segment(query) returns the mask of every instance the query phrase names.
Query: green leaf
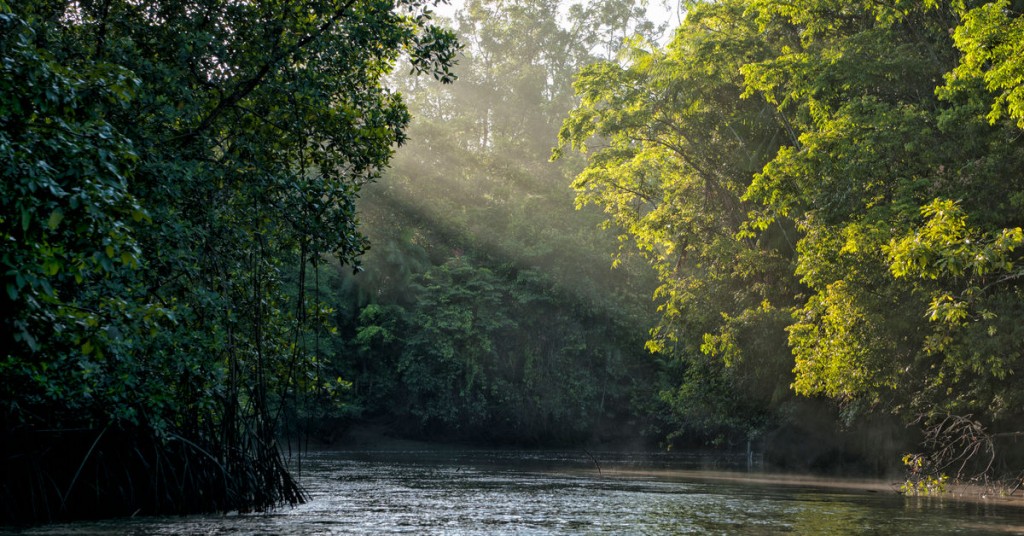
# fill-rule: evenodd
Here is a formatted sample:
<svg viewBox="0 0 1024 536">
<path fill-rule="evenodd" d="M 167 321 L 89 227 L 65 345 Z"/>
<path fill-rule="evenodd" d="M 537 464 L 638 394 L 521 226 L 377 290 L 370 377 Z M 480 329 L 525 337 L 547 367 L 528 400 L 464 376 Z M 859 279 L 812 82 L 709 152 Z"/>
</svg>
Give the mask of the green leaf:
<svg viewBox="0 0 1024 536">
<path fill-rule="evenodd" d="M 59 209 L 55 209 L 51 214 L 49 218 L 47 223 L 50 230 L 56 230 L 59 225 L 64 218 L 63 212 Z"/>
</svg>

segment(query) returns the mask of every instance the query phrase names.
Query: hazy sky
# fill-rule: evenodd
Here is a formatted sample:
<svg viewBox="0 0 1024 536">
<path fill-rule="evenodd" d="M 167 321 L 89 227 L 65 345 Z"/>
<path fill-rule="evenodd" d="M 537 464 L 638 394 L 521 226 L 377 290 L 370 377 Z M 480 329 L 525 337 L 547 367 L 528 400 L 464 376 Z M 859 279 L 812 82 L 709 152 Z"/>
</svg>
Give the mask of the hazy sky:
<svg viewBox="0 0 1024 536">
<path fill-rule="evenodd" d="M 658 22 L 668 21 L 670 29 L 679 25 L 681 13 L 680 8 L 681 0 L 648 0 L 648 17 L 652 20 Z M 436 5 L 434 11 L 439 14 L 446 17 L 450 17 L 459 9 L 464 5 L 464 0 L 449 0 L 448 5 L 440 4 Z M 565 8 L 572 3 L 586 3 L 590 0 L 572 0 L 566 3 Z"/>
</svg>

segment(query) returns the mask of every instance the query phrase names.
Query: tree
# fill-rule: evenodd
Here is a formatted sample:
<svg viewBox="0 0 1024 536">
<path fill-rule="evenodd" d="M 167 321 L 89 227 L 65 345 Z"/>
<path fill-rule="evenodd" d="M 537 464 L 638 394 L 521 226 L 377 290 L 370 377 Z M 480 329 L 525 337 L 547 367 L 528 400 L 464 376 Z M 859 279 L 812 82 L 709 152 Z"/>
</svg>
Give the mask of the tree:
<svg viewBox="0 0 1024 536">
<path fill-rule="evenodd" d="M 722 359 L 736 379 L 744 377 L 742 363 L 776 363 L 769 385 L 784 386 L 783 363 L 793 358 L 795 393 L 837 401 L 848 423 L 870 413 L 891 412 L 924 426 L 939 467 L 985 449 L 962 435 L 983 430 L 988 438 L 1013 436 L 1020 427 L 1020 414 L 1012 410 L 1020 394 L 1009 379 L 1017 373 L 1022 350 L 1012 319 L 1019 315 L 1020 186 L 1019 93 L 1016 82 L 1019 19 L 1009 3 L 947 4 L 754 0 L 695 4 L 667 50 L 646 47 L 616 63 L 605 63 L 581 71 L 576 87 L 583 100 L 564 123 L 556 156 L 567 146 L 591 152 L 588 168 L 575 180 L 581 201 L 598 203 L 659 269 L 663 317 L 651 346 L 691 356 L 690 377 L 718 379 L 713 367 L 693 359 L 697 349 Z M 685 378 L 674 398 L 682 414 L 700 415 L 735 415 L 736 409 L 716 410 L 729 396 Z M 959 465 L 957 477 L 970 477 L 971 463 Z M 991 476 L 992 464 L 981 463 L 978 475 Z M 718 403 L 701 412 L 700 396 Z"/>
<path fill-rule="evenodd" d="M 735 418 L 747 422 L 728 433 L 736 440 L 754 432 L 765 415 L 758 409 L 741 419 L 739 406 L 720 412 L 709 408 L 724 401 L 705 398 L 704 382 L 718 382 L 763 402 L 761 409 L 784 400 L 790 365 L 782 331 L 799 287 L 792 276 L 794 233 L 792 223 L 784 220 L 761 226 L 747 224 L 747 213 L 757 208 L 743 197 L 754 176 L 787 140 L 787 125 L 760 94 L 747 99 L 740 67 L 772 57 L 786 42 L 785 28 L 760 29 L 742 1 L 696 4 L 665 51 L 639 41 L 620 61 L 602 62 L 581 70 L 574 85 L 581 101 L 564 122 L 555 153 L 557 159 L 570 147 L 588 154 L 588 166 L 574 181 L 578 205 L 595 204 L 605 209 L 610 224 L 622 230 L 622 240 L 633 242 L 656 270 L 661 285 L 655 293 L 663 316 L 647 346 L 685 361 L 688 375 L 676 392 L 665 394 L 682 413 L 705 413 L 684 407 L 706 404 L 718 424 Z M 715 438 L 717 424 L 707 425 L 705 432 Z M 704 354 L 723 358 L 706 362 Z"/>
<path fill-rule="evenodd" d="M 265 508 L 303 498 L 282 462 L 274 437 L 283 403 L 298 390 L 317 389 L 318 349 L 305 334 L 319 330 L 326 313 L 305 295 L 307 266 L 315 268 L 328 251 L 351 264 L 366 246 L 357 229 L 354 199 L 361 186 L 379 176 L 410 119 L 399 95 L 386 89 L 383 80 L 404 50 L 415 69 L 449 82 L 456 46 L 452 34 L 431 25 L 427 5 L 419 2 L 267 2 L 255 3 L 170 1 L 144 4 L 114 2 L 23 2 L 2 6 L 4 78 L 2 150 L 5 196 L 1 227 L 6 243 L 18 243 L 4 255 L 5 305 L 15 312 L 3 320 L 3 418 L 6 462 L 34 452 L 31 462 L 5 472 L 4 518 L 22 520 L 84 515 Z M 285 293 L 280 273 L 287 265 L 298 267 L 297 293 Z M 186 485 L 169 489 L 162 479 L 184 470 Z M 88 438 L 82 451 L 62 439 L 75 433 Z M 75 492 L 87 474 L 94 493 Z"/>
<path fill-rule="evenodd" d="M 1015 169 L 1020 163 L 1020 146 L 1009 122 L 986 122 L 987 90 L 1007 89 L 980 72 L 976 57 L 958 56 L 950 36 L 968 51 L 979 31 L 980 12 L 955 9 L 946 4 L 880 6 L 873 3 L 843 2 L 841 10 L 812 1 L 789 5 L 758 1 L 763 22 L 779 16 L 801 34 L 800 46 L 776 59 L 744 67 L 750 89 L 771 96 L 799 133 L 798 142 L 778 153 L 747 194 L 765 205 L 769 214 L 785 215 L 801 223 L 798 271 L 812 292 L 788 331 L 797 362 L 795 389 L 802 394 L 823 394 L 842 401 L 850 408 L 889 410 L 924 425 L 929 436 L 946 438 L 932 444 L 938 454 L 959 441 L 940 429 L 966 415 L 982 428 L 998 432 L 1019 429 L 1019 414 L 1001 409 L 1020 395 L 1007 379 L 1017 367 L 1020 345 L 1005 322 L 1019 311 L 1019 292 L 1011 275 L 1020 219 Z M 1013 26 L 990 33 L 988 38 L 1013 36 Z M 954 476 L 969 478 L 971 467 L 961 465 Z M 945 75 L 946 87 L 936 87 Z"/>
</svg>

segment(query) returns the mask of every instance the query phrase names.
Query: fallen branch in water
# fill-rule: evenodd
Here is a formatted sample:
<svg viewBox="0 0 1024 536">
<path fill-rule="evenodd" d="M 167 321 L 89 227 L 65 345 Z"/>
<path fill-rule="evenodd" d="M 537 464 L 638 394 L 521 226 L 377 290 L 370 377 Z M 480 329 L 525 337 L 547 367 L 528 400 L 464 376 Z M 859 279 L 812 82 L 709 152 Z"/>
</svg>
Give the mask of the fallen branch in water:
<svg viewBox="0 0 1024 536">
<path fill-rule="evenodd" d="M 585 453 L 589 456 L 595 465 L 598 471 L 599 475 L 602 475 L 602 472 L 600 464 L 599 464 L 597 459 L 591 454 L 589 450 L 585 449 L 583 449 Z"/>
</svg>

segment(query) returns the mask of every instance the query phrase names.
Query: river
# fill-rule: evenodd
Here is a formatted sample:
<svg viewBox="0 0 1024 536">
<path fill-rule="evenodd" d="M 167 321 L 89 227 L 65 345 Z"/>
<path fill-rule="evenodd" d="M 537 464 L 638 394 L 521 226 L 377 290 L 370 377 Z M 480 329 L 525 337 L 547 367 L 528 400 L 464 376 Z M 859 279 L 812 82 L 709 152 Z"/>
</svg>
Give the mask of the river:
<svg viewBox="0 0 1024 536">
<path fill-rule="evenodd" d="M 753 480 L 738 472 L 687 470 L 684 458 L 575 453 L 441 450 L 429 451 L 315 452 L 302 457 L 301 480 L 313 499 L 306 504 L 265 514 L 243 514 L 176 517 L 146 517 L 42 526 L 18 532 L 27 535 L 243 535 L 295 534 L 299 535 L 402 534 L 418 535 L 677 534 L 763 535 L 1024 534 L 1024 508 L 995 501 L 966 501 L 932 497 L 902 497 L 885 486 L 808 480 L 799 483 L 755 472 Z"/>
</svg>

